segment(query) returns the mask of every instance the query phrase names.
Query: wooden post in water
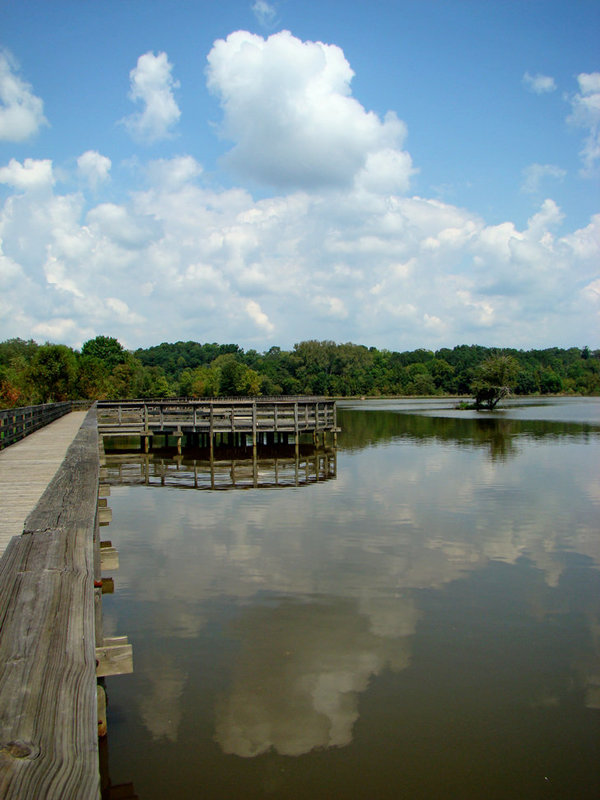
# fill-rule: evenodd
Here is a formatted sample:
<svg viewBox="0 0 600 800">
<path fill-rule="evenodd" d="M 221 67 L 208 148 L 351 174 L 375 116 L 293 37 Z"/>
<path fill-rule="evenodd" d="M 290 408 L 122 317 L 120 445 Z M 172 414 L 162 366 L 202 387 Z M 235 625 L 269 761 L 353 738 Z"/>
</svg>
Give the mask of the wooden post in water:
<svg viewBox="0 0 600 800">
<path fill-rule="evenodd" d="M 298 403 L 296 400 L 294 403 L 294 424 L 295 446 L 295 450 L 296 460 L 298 459 L 299 453 L 299 428 L 298 407 Z M 296 486 L 297 484 L 297 475 L 296 477 Z"/>
</svg>

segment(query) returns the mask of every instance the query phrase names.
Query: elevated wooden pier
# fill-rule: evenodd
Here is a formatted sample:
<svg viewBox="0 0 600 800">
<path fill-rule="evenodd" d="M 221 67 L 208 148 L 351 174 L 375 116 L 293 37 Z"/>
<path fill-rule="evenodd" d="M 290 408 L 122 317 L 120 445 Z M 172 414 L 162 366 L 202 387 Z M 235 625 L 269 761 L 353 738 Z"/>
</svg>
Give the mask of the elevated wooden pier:
<svg viewBox="0 0 600 800">
<path fill-rule="evenodd" d="M 216 436 L 228 437 L 232 444 L 247 436 L 252 437 L 252 443 L 255 447 L 263 436 L 266 444 L 286 440 L 291 433 L 297 439 L 303 434 L 312 434 L 314 438 L 331 433 L 335 437 L 338 431 L 335 400 L 321 397 L 284 397 L 262 398 L 223 398 L 196 400 L 119 401 L 98 403 L 98 429 L 100 434 L 107 436 L 141 436 L 148 450 L 153 435 L 172 436 L 180 439 L 186 435 L 194 443 L 212 447 Z"/>
</svg>

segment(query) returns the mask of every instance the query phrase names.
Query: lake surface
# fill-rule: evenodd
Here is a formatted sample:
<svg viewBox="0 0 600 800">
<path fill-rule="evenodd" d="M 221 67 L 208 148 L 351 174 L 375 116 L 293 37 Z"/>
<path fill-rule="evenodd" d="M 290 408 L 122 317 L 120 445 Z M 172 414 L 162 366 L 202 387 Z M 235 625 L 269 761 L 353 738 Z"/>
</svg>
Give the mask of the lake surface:
<svg viewBox="0 0 600 800">
<path fill-rule="evenodd" d="M 223 453 L 211 470 L 202 452 L 168 460 L 165 454 L 107 457 L 114 522 L 102 531 L 120 551 L 114 594 L 104 596 L 105 635 L 128 635 L 134 650 L 134 675 L 106 679 L 109 704 L 108 768 L 112 784 L 132 783 L 141 800 L 176 798 L 339 800 L 596 799 L 600 793 L 600 398 L 515 401 L 494 414 L 458 411 L 449 399 L 347 402 L 338 404 L 339 437 L 336 450 L 259 452 L 258 462 L 243 461 L 238 453 Z"/>
</svg>

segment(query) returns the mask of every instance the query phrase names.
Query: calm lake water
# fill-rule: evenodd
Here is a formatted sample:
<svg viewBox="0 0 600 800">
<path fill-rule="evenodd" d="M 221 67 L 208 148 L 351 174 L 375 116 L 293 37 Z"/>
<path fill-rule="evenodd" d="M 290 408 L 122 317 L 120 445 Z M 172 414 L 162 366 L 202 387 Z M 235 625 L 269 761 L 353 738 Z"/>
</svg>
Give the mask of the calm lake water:
<svg viewBox="0 0 600 800">
<path fill-rule="evenodd" d="M 600 398 L 520 401 L 492 414 L 456 411 L 451 400 L 368 401 L 338 404 L 339 436 L 336 451 L 319 452 L 259 451 L 258 464 L 228 452 L 211 470 L 199 451 L 171 461 L 162 454 L 108 457 L 113 523 L 102 531 L 120 551 L 114 594 L 104 596 L 105 635 L 127 634 L 134 646 L 134 675 L 107 679 L 109 707 L 108 767 L 112 784 L 132 783 L 141 800 L 176 798 L 339 800 L 598 799 L 600 792 Z"/>
</svg>

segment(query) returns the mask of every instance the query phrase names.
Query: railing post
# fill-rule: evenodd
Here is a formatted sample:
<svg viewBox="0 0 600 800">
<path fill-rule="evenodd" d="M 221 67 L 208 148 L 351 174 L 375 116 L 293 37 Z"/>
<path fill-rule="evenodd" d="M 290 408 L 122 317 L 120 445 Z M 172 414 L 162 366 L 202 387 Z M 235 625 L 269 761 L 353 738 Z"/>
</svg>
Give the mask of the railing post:
<svg viewBox="0 0 600 800">
<path fill-rule="evenodd" d="M 333 440 L 335 446 L 337 443 L 337 405 L 334 400 L 333 407 Z"/>
</svg>

